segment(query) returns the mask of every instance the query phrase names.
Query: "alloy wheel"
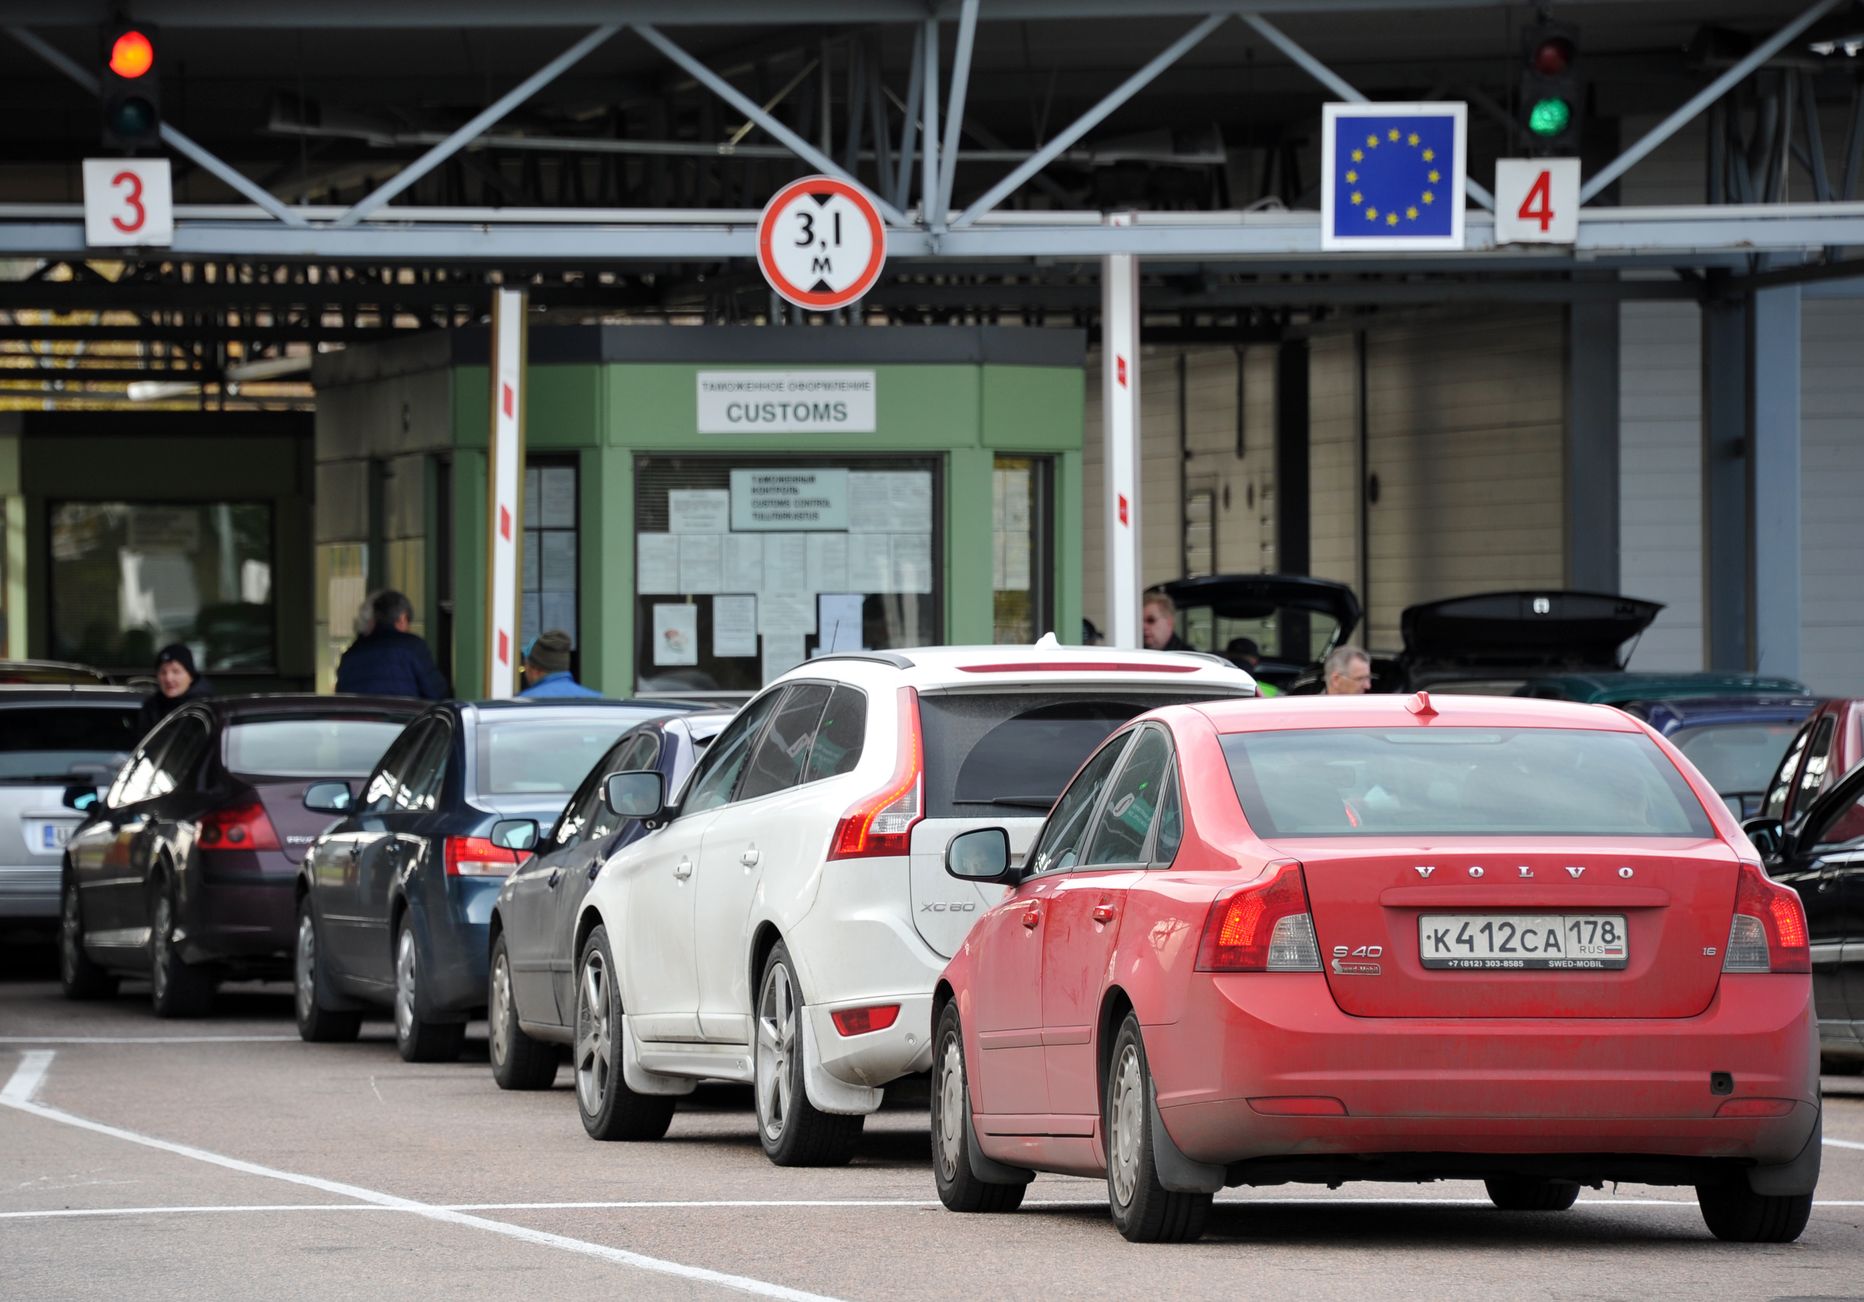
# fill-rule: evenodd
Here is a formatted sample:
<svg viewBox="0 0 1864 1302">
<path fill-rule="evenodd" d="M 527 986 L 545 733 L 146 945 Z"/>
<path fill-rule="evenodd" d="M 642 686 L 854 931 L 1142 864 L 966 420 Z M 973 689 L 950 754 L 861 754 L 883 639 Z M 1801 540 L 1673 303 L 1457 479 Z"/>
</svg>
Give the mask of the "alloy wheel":
<svg viewBox="0 0 1864 1302">
<path fill-rule="evenodd" d="M 758 1005 L 756 1052 L 756 1101 L 760 1125 L 769 1141 L 781 1139 L 791 1109 L 792 1099 L 791 1068 L 796 1047 L 797 1015 L 793 987 L 786 964 L 779 962 L 772 965 L 766 974 Z"/>
<path fill-rule="evenodd" d="M 79 979 L 81 952 L 82 922 L 78 887 L 73 883 L 66 886 L 61 913 L 60 938 L 60 953 L 61 975 L 66 985 L 75 985 Z"/>
<path fill-rule="evenodd" d="M 608 975 L 600 949 L 593 948 L 585 957 L 578 989 L 575 1064 L 578 1099 L 586 1116 L 599 1117 L 606 1101 L 611 1057 L 613 1050 L 610 1023 Z"/>
<path fill-rule="evenodd" d="M 1121 1206 L 1130 1206 L 1137 1186 L 1141 1144 L 1142 1105 L 1144 1091 L 1137 1047 L 1128 1043 L 1122 1054 L 1115 1076 L 1113 1092 L 1109 1107 L 1108 1159 L 1114 1196 Z"/>
<path fill-rule="evenodd" d="M 491 1002 L 488 1011 L 491 1056 L 494 1062 L 503 1063 L 509 1058 L 512 1038 L 513 1016 L 509 962 L 502 948 L 494 961 L 491 984 Z"/>
<path fill-rule="evenodd" d="M 300 917 L 294 968 L 294 995 L 297 1014 L 301 1022 L 309 1019 L 314 1011 L 315 983 L 316 939 L 315 927 L 308 910 Z"/>
<path fill-rule="evenodd" d="M 173 913 L 172 904 L 165 891 L 157 900 L 153 923 L 151 981 L 155 999 L 160 1000 L 166 996 L 169 979 L 168 965 L 171 958 Z"/>
<path fill-rule="evenodd" d="M 962 1054 L 958 1036 L 952 1035 L 947 1038 L 940 1053 L 935 1101 L 937 1106 L 937 1122 L 935 1133 L 941 1175 L 948 1181 L 955 1179 L 962 1163 L 967 1160 L 964 1150 L 963 1112 L 965 1105 Z"/>
<path fill-rule="evenodd" d="M 412 1034 L 415 1015 L 416 982 L 417 978 L 415 945 L 411 929 L 403 928 L 398 943 L 395 970 L 394 1016 L 398 1037 L 406 1041 Z"/>
</svg>

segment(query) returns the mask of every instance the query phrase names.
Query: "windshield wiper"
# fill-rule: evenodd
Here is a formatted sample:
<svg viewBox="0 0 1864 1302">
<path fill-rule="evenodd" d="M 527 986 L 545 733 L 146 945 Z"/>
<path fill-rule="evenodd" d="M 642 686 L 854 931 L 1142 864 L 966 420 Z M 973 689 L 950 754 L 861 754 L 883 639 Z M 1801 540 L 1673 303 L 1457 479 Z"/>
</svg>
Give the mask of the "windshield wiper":
<svg viewBox="0 0 1864 1302">
<path fill-rule="evenodd" d="M 1038 796 L 1007 796 L 982 799 L 965 799 L 957 803 L 1048 809 L 1054 804 L 1054 798 Z"/>
</svg>

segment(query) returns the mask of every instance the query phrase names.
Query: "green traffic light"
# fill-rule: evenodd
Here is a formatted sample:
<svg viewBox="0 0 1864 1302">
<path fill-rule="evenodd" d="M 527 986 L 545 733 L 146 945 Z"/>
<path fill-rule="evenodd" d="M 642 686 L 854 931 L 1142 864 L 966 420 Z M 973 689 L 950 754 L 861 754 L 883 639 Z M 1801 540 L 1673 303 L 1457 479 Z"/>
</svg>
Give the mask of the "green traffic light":
<svg viewBox="0 0 1864 1302">
<path fill-rule="evenodd" d="M 131 97 L 122 100 L 113 106 L 111 127 L 120 136 L 126 139 L 147 135 L 154 125 L 155 115 L 152 105 L 145 99 L 138 97 Z"/>
<path fill-rule="evenodd" d="M 1540 137 L 1554 137 L 1565 131 L 1572 121 L 1572 108 L 1565 100 L 1554 97 L 1538 100 L 1530 110 L 1528 124 L 1530 131 Z"/>
</svg>

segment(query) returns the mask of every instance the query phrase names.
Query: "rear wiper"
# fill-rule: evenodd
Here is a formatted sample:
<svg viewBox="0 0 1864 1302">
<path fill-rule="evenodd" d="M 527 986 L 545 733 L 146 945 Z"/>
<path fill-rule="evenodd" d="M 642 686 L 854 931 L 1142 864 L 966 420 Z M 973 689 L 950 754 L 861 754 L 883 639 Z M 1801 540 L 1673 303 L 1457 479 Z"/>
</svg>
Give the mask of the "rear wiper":
<svg viewBox="0 0 1864 1302">
<path fill-rule="evenodd" d="M 967 799 L 960 803 L 1047 809 L 1054 805 L 1054 798 L 1037 796 L 1007 796 L 983 799 Z"/>
</svg>

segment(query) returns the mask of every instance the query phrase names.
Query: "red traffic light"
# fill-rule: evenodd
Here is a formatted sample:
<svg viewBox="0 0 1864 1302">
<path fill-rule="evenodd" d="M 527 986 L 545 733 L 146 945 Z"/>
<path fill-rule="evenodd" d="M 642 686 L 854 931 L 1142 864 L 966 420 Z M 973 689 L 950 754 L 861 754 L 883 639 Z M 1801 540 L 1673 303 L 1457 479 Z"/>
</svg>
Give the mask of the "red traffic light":
<svg viewBox="0 0 1864 1302">
<path fill-rule="evenodd" d="M 117 36 L 112 44 L 109 61 L 109 68 L 116 76 L 126 79 L 140 78 L 152 69 L 154 61 L 154 48 L 148 37 L 138 30 L 130 29 Z"/>
<path fill-rule="evenodd" d="M 1563 36 L 1552 36 L 1539 42 L 1533 49 L 1530 60 L 1534 71 L 1545 76 L 1558 76 L 1565 73 L 1573 61 L 1575 50 L 1572 42 Z"/>
</svg>

